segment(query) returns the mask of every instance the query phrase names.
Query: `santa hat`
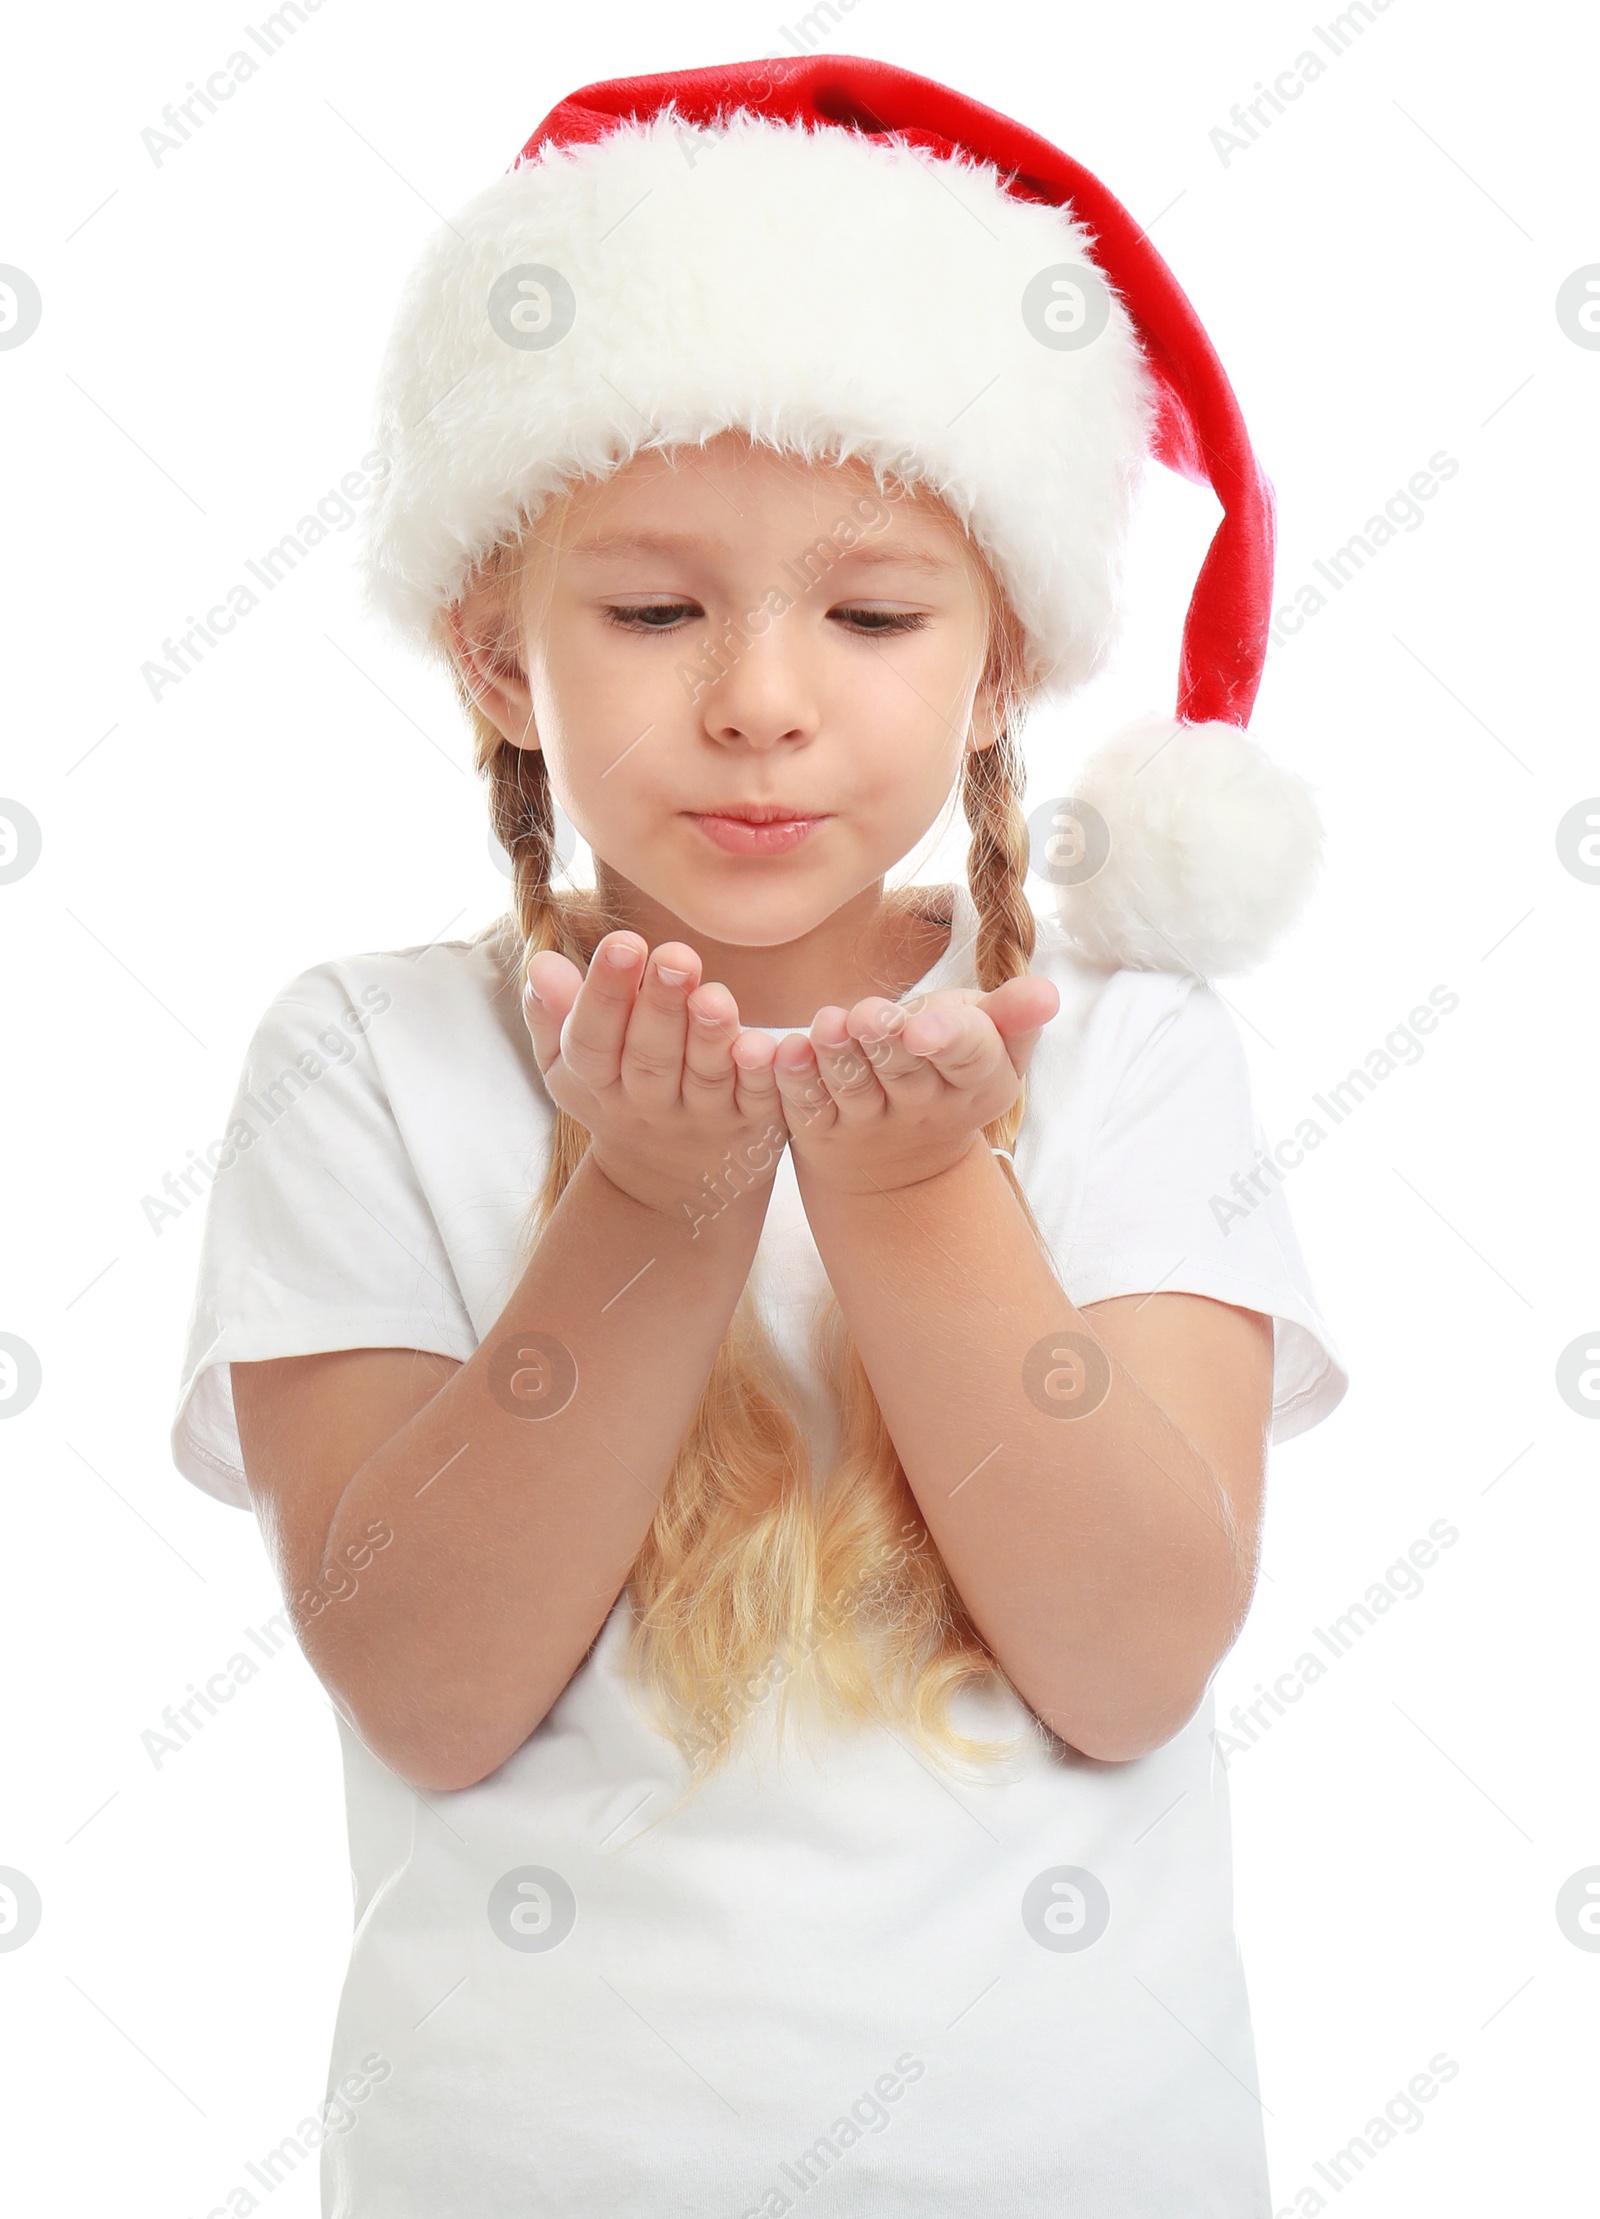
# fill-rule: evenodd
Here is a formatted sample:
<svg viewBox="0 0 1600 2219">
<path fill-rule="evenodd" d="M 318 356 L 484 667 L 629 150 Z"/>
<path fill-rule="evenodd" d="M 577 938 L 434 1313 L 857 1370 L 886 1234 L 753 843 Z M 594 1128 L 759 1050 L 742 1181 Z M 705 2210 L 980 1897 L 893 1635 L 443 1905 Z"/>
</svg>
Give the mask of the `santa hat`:
<svg viewBox="0 0 1600 2219">
<path fill-rule="evenodd" d="M 1224 510 L 1186 612 L 1174 717 L 1148 718 L 1092 755 L 1056 812 L 1091 827 L 1076 868 L 1044 866 L 1069 933 L 1094 961 L 1209 975 L 1254 963 L 1301 906 L 1320 857 L 1321 831 L 1309 789 L 1245 733 L 1263 667 L 1273 560 L 1273 504 L 1226 377 L 1193 309 L 1144 231 L 1093 176 L 1037 134 L 939 83 L 878 61 L 821 54 L 620 79 L 581 88 L 549 112 L 508 172 L 435 233 L 406 283 L 380 376 L 378 441 L 387 466 L 369 510 L 365 557 L 369 602 L 421 641 L 487 552 L 576 476 L 603 476 L 642 449 L 702 443 L 727 429 L 819 460 L 860 456 L 877 472 L 937 490 L 996 567 L 1052 696 L 1070 692 L 1103 666 L 1114 636 L 1120 552 L 1145 455 L 1214 490 Z"/>
</svg>

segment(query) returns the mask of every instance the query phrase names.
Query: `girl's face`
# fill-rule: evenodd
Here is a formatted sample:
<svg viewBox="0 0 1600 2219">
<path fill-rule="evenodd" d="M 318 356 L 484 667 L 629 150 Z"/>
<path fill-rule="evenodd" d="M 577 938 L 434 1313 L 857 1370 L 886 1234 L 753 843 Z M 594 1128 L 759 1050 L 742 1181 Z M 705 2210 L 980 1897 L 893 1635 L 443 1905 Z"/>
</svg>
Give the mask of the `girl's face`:
<svg viewBox="0 0 1600 2219">
<path fill-rule="evenodd" d="M 802 940 L 843 911 L 853 931 L 878 907 L 884 874 L 915 847 L 948 801 L 966 749 L 993 743 L 985 674 L 989 623 L 982 573 L 963 534 L 929 498 L 879 492 L 865 465 L 807 464 L 727 433 L 697 449 L 639 454 L 609 478 L 576 486 L 554 533 L 546 516 L 530 530 L 520 583 L 526 686 L 478 657 L 471 675 L 483 707 L 509 740 L 543 749 L 556 798 L 595 854 L 597 875 L 652 946 L 668 936 L 718 950 L 776 948 Z M 716 818 L 756 810 L 800 823 L 764 837 Z M 474 636 L 470 595 L 455 636 Z"/>
</svg>

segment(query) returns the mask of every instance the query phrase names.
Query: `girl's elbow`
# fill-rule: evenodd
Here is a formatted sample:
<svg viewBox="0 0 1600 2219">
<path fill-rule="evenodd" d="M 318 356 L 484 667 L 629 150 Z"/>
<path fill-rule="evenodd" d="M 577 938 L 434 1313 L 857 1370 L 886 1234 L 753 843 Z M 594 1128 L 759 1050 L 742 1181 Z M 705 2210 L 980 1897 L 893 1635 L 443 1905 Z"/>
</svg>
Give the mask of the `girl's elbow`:
<svg viewBox="0 0 1600 2219">
<path fill-rule="evenodd" d="M 386 1756 L 382 1759 L 421 1792 L 460 1792 L 480 1785 L 510 1760 L 542 1722 L 542 1714 L 493 1737 L 446 1736 L 421 1749 L 406 1749 L 397 1762 Z"/>
<path fill-rule="evenodd" d="M 1173 1740 L 1195 1718 L 1209 1685 L 1209 1679 L 1197 1688 L 1187 1686 L 1162 1698 L 1136 1703 L 1124 1702 L 1100 1712 L 1086 1712 L 1081 1704 L 1063 1704 L 1050 1710 L 1036 1708 L 1037 1715 L 1056 1737 L 1080 1754 L 1098 1762 L 1128 1763 L 1151 1754 Z"/>
<path fill-rule="evenodd" d="M 385 1766 L 416 1791 L 427 1794 L 461 1792 L 479 1785 L 500 1768 L 511 1752 L 467 1747 L 457 1744 L 444 1747 L 382 1746 L 374 1739 L 366 1744 Z"/>
<path fill-rule="evenodd" d="M 415 1719 L 401 1720 L 389 1712 L 378 1715 L 353 1710 L 350 1703 L 335 1699 L 341 1715 L 365 1748 L 404 1783 L 421 1793 L 460 1792 L 479 1785 L 505 1764 L 541 1721 L 534 1718 L 498 1735 L 469 1730 L 456 1720 L 435 1719 L 425 1724 Z"/>
<path fill-rule="evenodd" d="M 1077 1735 L 1072 1742 L 1080 1753 L 1098 1762 L 1122 1764 L 1135 1761 L 1153 1753 L 1175 1737 L 1187 1722 L 1186 1717 L 1173 1723 L 1135 1727 L 1121 1722 L 1106 1731 L 1090 1730 Z"/>
</svg>

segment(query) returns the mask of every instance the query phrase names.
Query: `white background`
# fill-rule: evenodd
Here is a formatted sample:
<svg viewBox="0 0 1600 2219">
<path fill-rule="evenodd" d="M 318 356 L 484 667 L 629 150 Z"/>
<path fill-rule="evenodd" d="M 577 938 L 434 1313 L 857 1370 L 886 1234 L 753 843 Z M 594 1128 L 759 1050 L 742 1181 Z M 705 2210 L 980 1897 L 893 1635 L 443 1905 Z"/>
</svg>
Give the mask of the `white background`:
<svg viewBox="0 0 1600 2219">
<path fill-rule="evenodd" d="M 350 532 L 335 535 L 159 703 L 139 673 L 369 450 L 371 382 L 400 281 L 432 223 L 494 179 L 547 110 L 582 82 L 802 48 L 872 54 L 957 85 L 1063 145 L 1147 223 L 1211 331 L 1280 499 L 1280 603 L 1442 448 L 1459 473 L 1270 663 L 1253 728 L 1317 786 L 1330 867 L 1307 917 L 1263 970 L 1221 983 L 1249 1044 L 1263 1129 L 1276 1140 L 1441 983 L 1460 1007 L 1288 1181 L 1291 1211 L 1355 1386 L 1332 1420 L 1274 1455 L 1259 1599 L 1216 1684 L 1220 1713 L 1284 1671 L 1439 1518 L 1460 1537 L 1304 1699 L 1232 1760 L 1238 1896 L 1278 2209 L 1387 2215 L 1577 2210 L 1600 1962 L 1557 1928 L 1559 1885 L 1599 1859 L 1591 1621 L 1600 1429 L 1556 1393 L 1559 1353 L 1599 1327 L 1593 1132 L 1597 888 L 1561 867 L 1555 825 L 1600 786 L 1593 693 L 1595 438 L 1600 359 L 1557 325 L 1557 286 L 1600 256 L 1589 17 L 1397 0 L 1257 142 L 1224 163 L 1209 136 L 1337 12 L 1292 6 L 946 7 L 868 0 L 806 38 L 756 10 L 324 4 L 221 112 L 156 165 L 140 133 L 241 44 L 246 15 L 224 8 L 30 10 L 10 40 L 0 259 L 32 274 L 45 302 L 38 333 L 0 358 L 6 441 L 4 793 L 41 820 L 43 859 L 0 897 L 10 1060 L 0 1325 L 39 1352 L 44 1388 L 4 1438 L 6 1747 L 0 1857 L 41 1889 L 45 1922 L 26 1948 L 0 1954 L 8 2147 L 18 2207 L 199 2219 L 316 2106 L 351 1923 L 335 1721 L 292 1646 L 159 1769 L 140 1737 L 280 1607 L 254 1523 L 183 1483 L 167 1448 L 202 1206 L 152 1231 L 143 1201 L 221 1133 L 246 1040 L 277 987 L 326 955 L 468 934 L 504 905 L 462 725 L 445 685 L 358 613 Z M 1217 510 L 1203 493 L 1153 474 L 1118 670 L 1065 715 L 1030 728 L 1030 803 L 1067 791 L 1076 754 L 1131 710 L 1170 707 L 1180 613 Z M 1441 2050 L 1460 2072 L 1342 2193 L 1315 2171 Z M 315 2163 L 264 2200 L 277 2215 L 316 2213 Z"/>
</svg>

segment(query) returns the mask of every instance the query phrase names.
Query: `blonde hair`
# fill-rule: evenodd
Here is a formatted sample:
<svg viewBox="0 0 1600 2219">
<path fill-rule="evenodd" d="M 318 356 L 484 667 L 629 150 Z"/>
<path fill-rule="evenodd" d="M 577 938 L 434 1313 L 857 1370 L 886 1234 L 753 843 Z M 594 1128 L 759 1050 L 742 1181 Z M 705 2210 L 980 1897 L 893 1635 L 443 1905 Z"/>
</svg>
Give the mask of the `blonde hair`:
<svg viewBox="0 0 1600 2219">
<path fill-rule="evenodd" d="M 932 1759 L 994 1762 L 1016 1745 L 966 1737 L 950 1723 L 950 1700 L 961 1687 L 1004 1682 L 931 1540 L 835 1294 L 829 1288 L 812 1325 L 811 1354 L 833 1396 L 839 1419 L 837 1458 L 818 1489 L 792 1379 L 745 1285 L 626 1586 L 634 1618 L 625 1655 L 630 1677 L 689 1766 L 691 1794 L 723 1763 L 749 1717 L 777 1685 L 779 1728 L 802 1692 L 812 1713 L 902 1725 Z M 1029 970 L 1037 924 L 1025 890 L 1028 848 L 1016 727 L 1029 699 L 1021 627 L 986 556 L 968 539 L 990 618 L 984 683 L 998 709 L 994 744 L 965 754 L 960 795 L 970 830 L 966 879 L 979 920 L 974 970 L 983 991 Z M 494 830 L 512 865 L 513 909 L 480 937 L 498 936 L 519 995 L 533 954 L 557 949 L 583 968 L 600 935 L 620 925 L 596 890 L 554 891 L 555 807 L 543 750 L 510 744 L 475 700 L 442 612 L 432 634 L 475 732 L 475 765 L 487 781 Z M 525 668 L 520 591 L 529 539 L 548 552 L 560 543 L 548 508 L 515 539 L 492 548 L 473 576 L 488 590 L 492 660 Z M 590 1142 L 586 1127 L 554 1105 L 554 1136 L 546 1176 L 529 1212 L 522 1264 L 530 1257 Z M 1010 1109 L 983 1129 L 990 1145 L 1009 1150 L 1025 1114 L 1025 1084 Z M 1009 1166 L 1014 1192 L 1037 1240 L 1041 1231 Z M 572 490 L 555 498 L 557 532 Z M 948 505 L 920 489 L 956 525 Z M 908 888 L 908 912 L 926 889 Z"/>
</svg>

